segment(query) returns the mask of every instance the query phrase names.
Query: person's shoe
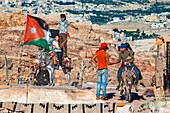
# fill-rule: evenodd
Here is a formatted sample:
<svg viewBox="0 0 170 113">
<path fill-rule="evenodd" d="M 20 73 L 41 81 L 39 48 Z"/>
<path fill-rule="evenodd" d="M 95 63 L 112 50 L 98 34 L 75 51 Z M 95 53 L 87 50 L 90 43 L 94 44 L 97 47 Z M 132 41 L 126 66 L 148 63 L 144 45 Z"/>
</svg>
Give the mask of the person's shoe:
<svg viewBox="0 0 170 113">
<path fill-rule="evenodd" d="M 60 70 L 62 70 L 62 67 L 60 66 L 57 68 Z"/>
<path fill-rule="evenodd" d="M 100 100 L 100 96 L 96 96 L 96 100 Z"/>
<path fill-rule="evenodd" d="M 135 87 L 135 91 L 138 92 L 138 89 L 136 85 Z"/>
<path fill-rule="evenodd" d="M 140 84 L 142 87 L 146 87 L 142 81 Z"/>
<path fill-rule="evenodd" d="M 120 93 L 122 96 L 124 91 L 124 90 L 122 89 Z"/>
<path fill-rule="evenodd" d="M 104 101 L 109 99 L 106 97 L 102 97 L 103 102 Z"/>
<path fill-rule="evenodd" d="M 58 70 L 59 68 L 59 66 L 55 66 L 55 69 Z"/>
<path fill-rule="evenodd" d="M 120 86 L 119 84 L 116 89 L 117 90 L 119 90 Z"/>
<path fill-rule="evenodd" d="M 135 91 L 138 92 L 138 90 L 139 89 L 135 88 Z"/>
<path fill-rule="evenodd" d="M 136 78 L 134 81 L 134 84 L 136 84 Z"/>
</svg>

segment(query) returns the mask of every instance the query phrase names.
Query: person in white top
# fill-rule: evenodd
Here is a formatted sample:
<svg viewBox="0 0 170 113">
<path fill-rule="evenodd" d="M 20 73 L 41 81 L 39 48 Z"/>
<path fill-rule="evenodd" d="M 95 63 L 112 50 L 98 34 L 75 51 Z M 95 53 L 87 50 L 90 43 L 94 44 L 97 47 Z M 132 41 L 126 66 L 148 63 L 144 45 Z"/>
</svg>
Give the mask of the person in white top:
<svg viewBox="0 0 170 113">
<path fill-rule="evenodd" d="M 59 36 L 56 36 L 54 41 L 52 43 L 53 49 L 54 47 L 55 59 L 57 59 L 59 62 L 59 66 L 56 60 L 54 60 L 54 65 L 55 63 L 56 68 L 61 69 L 62 69 L 62 48 L 61 50 L 60 45 Z"/>
<path fill-rule="evenodd" d="M 70 36 L 68 32 L 68 26 L 69 26 L 73 28 L 78 31 L 78 27 L 75 27 L 72 23 L 74 22 L 70 22 L 66 19 L 66 15 L 64 14 L 60 14 L 60 18 L 62 18 L 58 21 L 54 22 L 48 22 L 48 25 L 59 25 L 60 26 L 59 33 L 60 38 L 60 42 L 63 43 L 62 49 L 63 51 L 63 56 L 66 57 L 67 57 L 67 37 L 71 37 Z"/>
</svg>

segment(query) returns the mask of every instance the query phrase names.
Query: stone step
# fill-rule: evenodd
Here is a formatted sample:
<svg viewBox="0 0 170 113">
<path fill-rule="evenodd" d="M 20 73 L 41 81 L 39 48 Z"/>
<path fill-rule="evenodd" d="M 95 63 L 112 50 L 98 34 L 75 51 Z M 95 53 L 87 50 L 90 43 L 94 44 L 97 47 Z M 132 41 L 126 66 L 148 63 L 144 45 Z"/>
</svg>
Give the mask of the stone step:
<svg viewBox="0 0 170 113">
<path fill-rule="evenodd" d="M 116 113 L 115 110 L 116 110 L 115 108 L 116 104 L 111 102 L 99 103 L 94 103 L 76 104 L 64 104 L 46 103 L 37 103 L 29 104 L 13 102 L 3 102 L 0 111 L 1 113 L 5 113 L 1 110 L 4 109 L 8 111 L 9 113 L 13 112 L 11 113 Z"/>
</svg>

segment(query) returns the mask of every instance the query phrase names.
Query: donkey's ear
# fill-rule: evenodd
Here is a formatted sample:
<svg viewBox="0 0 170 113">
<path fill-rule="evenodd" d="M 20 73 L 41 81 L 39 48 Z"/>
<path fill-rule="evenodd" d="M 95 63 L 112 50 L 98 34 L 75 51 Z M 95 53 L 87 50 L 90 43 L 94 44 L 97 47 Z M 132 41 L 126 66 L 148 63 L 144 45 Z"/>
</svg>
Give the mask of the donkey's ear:
<svg viewBox="0 0 170 113">
<path fill-rule="evenodd" d="M 127 67 L 125 67 L 124 70 L 127 71 Z"/>
<path fill-rule="evenodd" d="M 133 66 L 131 69 L 132 73 L 134 69 L 134 68 Z"/>
</svg>

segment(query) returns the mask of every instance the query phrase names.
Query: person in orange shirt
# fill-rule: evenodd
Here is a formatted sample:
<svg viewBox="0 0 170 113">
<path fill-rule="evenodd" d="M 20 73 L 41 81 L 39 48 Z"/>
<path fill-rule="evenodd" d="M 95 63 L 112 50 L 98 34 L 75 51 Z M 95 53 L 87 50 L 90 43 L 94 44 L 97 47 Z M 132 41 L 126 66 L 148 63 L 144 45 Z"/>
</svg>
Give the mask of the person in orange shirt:
<svg viewBox="0 0 170 113">
<path fill-rule="evenodd" d="M 108 53 L 106 52 L 108 49 L 107 43 L 101 43 L 101 45 L 99 49 L 100 50 L 97 50 L 95 55 L 92 57 L 92 61 L 98 68 L 98 74 L 97 85 L 96 94 L 96 98 L 97 100 L 100 99 L 100 90 L 102 86 L 102 100 L 107 100 L 106 92 L 106 88 L 108 80 L 108 65 L 112 65 L 114 63 L 109 62 Z"/>
</svg>

